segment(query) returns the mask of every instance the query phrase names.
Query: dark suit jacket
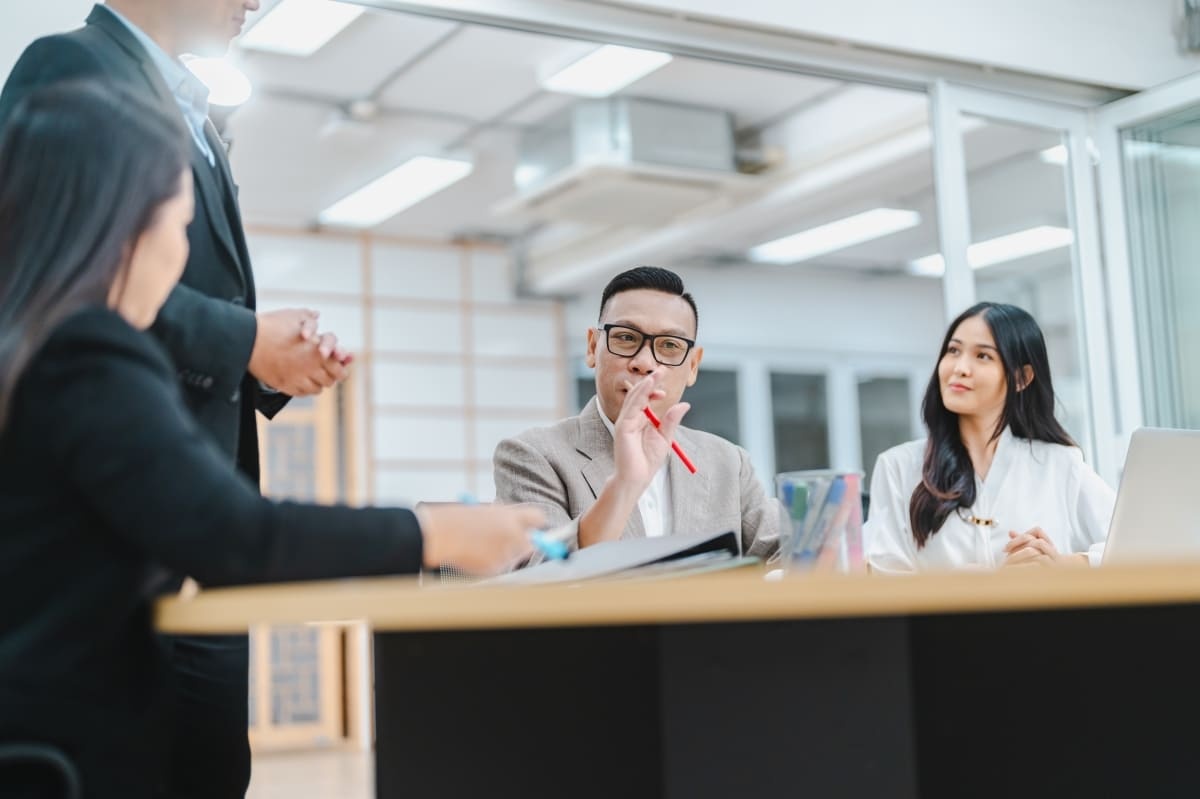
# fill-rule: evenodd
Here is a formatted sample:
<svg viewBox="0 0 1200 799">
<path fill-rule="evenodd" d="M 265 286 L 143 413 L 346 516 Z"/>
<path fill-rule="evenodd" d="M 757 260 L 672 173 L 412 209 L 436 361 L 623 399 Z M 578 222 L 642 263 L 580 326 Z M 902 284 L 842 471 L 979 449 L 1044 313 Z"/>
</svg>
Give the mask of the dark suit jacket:
<svg viewBox="0 0 1200 799">
<path fill-rule="evenodd" d="M 422 563 L 422 536 L 412 511 L 311 506 L 267 501 L 225 458 L 186 410 L 170 362 L 159 344 L 108 309 L 91 306 L 67 318 L 39 353 L 17 389 L 11 418 L 0 438 L 0 740 L 33 739 L 57 744 L 83 768 L 87 796 L 137 797 L 146 794 L 162 757 L 163 692 L 171 680 L 151 625 L 151 586 L 159 568 L 192 575 L 209 585 L 416 572 Z"/>
<path fill-rule="evenodd" d="M 223 452 L 256 482 L 259 474 L 258 444 L 254 414 L 256 407 L 271 417 L 289 399 L 283 394 L 263 394 L 246 370 L 256 334 L 254 283 L 235 190 L 222 143 L 209 123 L 206 136 L 217 162 L 214 168 L 195 145 L 192 158 L 195 192 L 195 217 L 188 230 L 190 253 L 183 277 L 159 315 L 153 330 L 174 360 L 186 404 Z M 92 79 L 119 83 L 157 99 L 168 114 L 181 115 L 175 100 L 151 57 L 123 24 L 108 9 L 96 5 L 82 29 L 37 40 L 24 51 L 0 94 L 0 127 L 21 98 L 35 88 L 64 79 Z"/>
</svg>

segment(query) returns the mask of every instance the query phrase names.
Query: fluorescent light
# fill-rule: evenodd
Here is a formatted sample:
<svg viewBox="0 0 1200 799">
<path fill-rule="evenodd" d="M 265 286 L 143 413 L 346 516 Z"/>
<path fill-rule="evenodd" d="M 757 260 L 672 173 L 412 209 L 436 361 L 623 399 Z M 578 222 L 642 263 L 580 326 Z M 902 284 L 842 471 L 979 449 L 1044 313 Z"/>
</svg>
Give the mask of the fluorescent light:
<svg viewBox="0 0 1200 799">
<path fill-rule="evenodd" d="M 365 11 L 363 6 L 329 0 L 282 0 L 242 36 L 239 41 L 241 47 L 294 56 L 309 56 L 321 48 Z"/>
<path fill-rule="evenodd" d="M 188 58 L 183 60 L 186 66 L 209 90 L 208 102 L 213 105 L 229 107 L 243 104 L 251 96 L 252 88 L 248 77 L 224 58 Z"/>
<path fill-rule="evenodd" d="M 1035 254 L 1069 246 L 1073 243 L 1073 232 L 1067 228 L 1052 226 L 1040 226 L 973 244 L 968 247 L 968 262 L 972 268 L 977 269 Z M 925 276 L 942 276 L 945 270 L 944 259 L 939 253 L 916 259 L 910 263 L 910 272 Z"/>
<path fill-rule="evenodd" d="M 514 176 L 514 181 L 518 189 L 525 189 L 545 176 L 547 170 L 543 166 L 532 164 L 521 164 L 515 169 Z"/>
<path fill-rule="evenodd" d="M 750 258 L 755 261 L 788 264 L 803 261 L 913 227 L 920 223 L 921 217 L 916 211 L 882 208 L 878 208 L 756 246 L 749 251 Z"/>
<path fill-rule="evenodd" d="M 1073 241 L 1073 234 L 1070 229 L 1053 226 L 1039 226 L 974 244 L 968 248 L 968 260 L 971 266 L 976 269 L 1055 249 L 1070 246 Z"/>
<path fill-rule="evenodd" d="M 929 277 L 941 277 L 944 273 L 945 269 L 943 256 L 939 254 L 933 254 L 913 260 L 909 265 L 909 271 L 915 275 Z"/>
<path fill-rule="evenodd" d="M 543 88 L 552 91 L 586 97 L 604 97 L 614 93 L 672 61 L 672 56 L 666 53 L 606 44 L 542 81 Z"/>
<path fill-rule="evenodd" d="M 365 228 L 374 226 L 446 188 L 471 173 L 474 165 L 467 161 L 422 156 L 413 158 L 339 201 L 319 214 L 319 221 L 326 224 Z"/>
<path fill-rule="evenodd" d="M 1068 162 L 1068 151 L 1066 145 L 1061 144 L 1043 150 L 1039 152 L 1039 158 L 1045 163 L 1060 166 L 1065 166 Z"/>
</svg>

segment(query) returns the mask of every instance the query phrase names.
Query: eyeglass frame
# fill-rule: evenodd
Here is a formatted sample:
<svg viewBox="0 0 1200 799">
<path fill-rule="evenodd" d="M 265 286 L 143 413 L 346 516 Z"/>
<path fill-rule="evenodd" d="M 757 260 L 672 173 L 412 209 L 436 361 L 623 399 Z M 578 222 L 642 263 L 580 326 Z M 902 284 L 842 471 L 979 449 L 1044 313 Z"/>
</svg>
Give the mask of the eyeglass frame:
<svg viewBox="0 0 1200 799">
<path fill-rule="evenodd" d="M 651 355 L 656 363 L 671 368 L 681 366 L 685 363 L 696 343 L 695 340 L 673 334 L 649 334 L 628 325 L 612 323 L 607 323 L 595 328 L 605 334 L 605 342 L 607 351 L 617 357 L 631 359 L 637 357 L 649 341 Z M 642 336 L 642 341 L 632 354 L 626 355 L 612 351 L 609 335 L 613 327 L 631 331 Z M 679 340 L 687 343 L 687 348 L 678 363 L 666 363 L 659 359 L 654 346 L 654 341 L 661 338 L 666 338 Z"/>
</svg>

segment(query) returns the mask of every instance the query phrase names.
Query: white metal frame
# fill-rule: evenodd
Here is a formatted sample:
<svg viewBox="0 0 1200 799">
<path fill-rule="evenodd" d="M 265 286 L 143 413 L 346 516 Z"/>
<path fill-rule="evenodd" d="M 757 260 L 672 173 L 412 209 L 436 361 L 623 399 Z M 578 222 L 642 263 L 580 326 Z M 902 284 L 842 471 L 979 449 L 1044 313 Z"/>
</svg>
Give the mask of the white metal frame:
<svg viewBox="0 0 1200 799">
<path fill-rule="evenodd" d="M 944 283 L 947 319 L 951 319 L 975 300 L 975 276 L 967 261 L 967 248 L 971 236 L 965 165 L 962 146 L 962 114 L 971 114 L 1002 122 L 1052 130 L 1062 135 L 1069 154 L 1066 187 L 1069 219 L 1075 238 L 1071 251 L 1076 318 L 1080 327 L 1077 335 L 1086 388 L 1087 441 L 1081 442 L 1098 472 L 1114 482 L 1120 468 L 1114 434 L 1118 427 L 1111 391 L 1112 382 L 1107 307 L 1095 183 L 1087 144 L 1091 122 L 1088 112 L 1074 107 L 937 81 L 931 89 L 940 241 L 946 264 Z"/>
<path fill-rule="evenodd" d="M 1200 103 L 1200 72 L 1100 107 L 1092 113 L 1092 135 L 1099 153 L 1099 182 L 1104 250 L 1106 256 L 1113 367 L 1118 378 L 1115 383 L 1120 413 L 1116 430 L 1116 446 L 1123 454 L 1133 431 L 1144 423 L 1140 368 L 1126 210 L 1121 132 L 1125 129 L 1149 122 Z"/>
</svg>

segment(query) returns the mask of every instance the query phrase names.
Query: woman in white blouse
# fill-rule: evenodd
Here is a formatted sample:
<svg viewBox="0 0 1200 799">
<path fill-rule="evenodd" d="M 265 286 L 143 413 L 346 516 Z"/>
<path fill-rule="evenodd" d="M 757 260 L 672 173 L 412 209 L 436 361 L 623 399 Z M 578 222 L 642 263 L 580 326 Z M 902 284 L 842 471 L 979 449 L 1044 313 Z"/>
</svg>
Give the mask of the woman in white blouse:
<svg viewBox="0 0 1200 799">
<path fill-rule="evenodd" d="M 1043 335 L 1035 320 L 1025 310 L 1009 305 L 981 302 L 960 315 L 949 327 L 921 408 L 929 438 L 900 445 L 880 454 L 872 477 L 870 513 L 863 532 L 872 571 L 897 572 L 966 567 L 989 568 L 1004 566 L 1099 561 L 1115 500 L 1114 491 L 1082 460 L 1082 453 L 1054 417 L 1054 394 Z"/>
</svg>

